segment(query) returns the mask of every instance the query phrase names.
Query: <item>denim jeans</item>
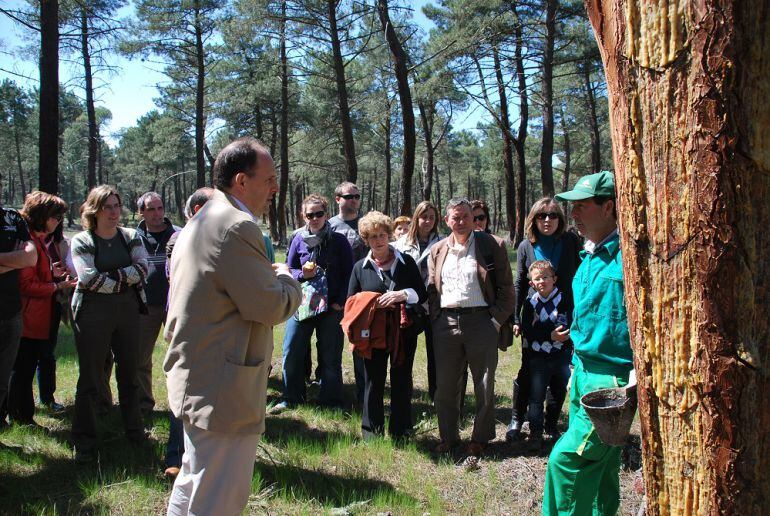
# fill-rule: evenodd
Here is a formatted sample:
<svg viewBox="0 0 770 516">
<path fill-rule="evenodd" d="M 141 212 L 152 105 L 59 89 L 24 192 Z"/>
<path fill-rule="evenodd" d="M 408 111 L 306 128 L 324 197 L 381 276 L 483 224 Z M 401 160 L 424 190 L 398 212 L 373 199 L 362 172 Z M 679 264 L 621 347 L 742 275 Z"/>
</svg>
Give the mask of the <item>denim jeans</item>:
<svg viewBox="0 0 770 516">
<path fill-rule="evenodd" d="M 19 347 L 22 331 L 22 316 L 20 312 L 12 317 L 4 320 L 0 320 L 0 422 L 4 422 L 7 414 L 7 399 L 11 374 Z"/>
<path fill-rule="evenodd" d="M 291 404 L 304 402 L 306 397 L 305 376 L 305 358 L 310 345 L 312 336 L 315 330 L 321 367 L 320 389 L 319 402 L 325 405 L 341 406 L 343 399 L 341 361 L 344 340 L 341 324 L 343 312 L 332 309 L 317 316 L 301 321 L 291 317 L 286 324 L 283 346 L 283 400 Z"/>
<path fill-rule="evenodd" d="M 529 356 L 530 384 L 528 416 L 530 427 L 530 434 L 541 434 L 544 426 L 543 404 L 546 399 L 546 391 L 550 385 L 555 400 L 560 401 L 557 408 L 561 410 L 571 372 L 570 370 L 571 354 L 568 349 L 551 353 L 537 352 L 531 352 Z"/>
</svg>

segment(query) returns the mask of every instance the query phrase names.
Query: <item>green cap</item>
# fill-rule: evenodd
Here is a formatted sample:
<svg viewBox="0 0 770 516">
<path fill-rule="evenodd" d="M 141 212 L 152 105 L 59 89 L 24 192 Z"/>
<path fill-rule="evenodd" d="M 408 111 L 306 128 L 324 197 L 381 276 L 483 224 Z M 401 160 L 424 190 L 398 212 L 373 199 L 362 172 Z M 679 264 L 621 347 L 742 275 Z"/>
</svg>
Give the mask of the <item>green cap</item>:
<svg viewBox="0 0 770 516">
<path fill-rule="evenodd" d="M 571 191 L 564 192 L 555 196 L 558 201 L 575 201 L 582 200 L 594 197 L 615 197 L 615 190 L 614 177 L 611 171 L 603 171 L 598 173 L 588 175 L 580 178 Z"/>
</svg>

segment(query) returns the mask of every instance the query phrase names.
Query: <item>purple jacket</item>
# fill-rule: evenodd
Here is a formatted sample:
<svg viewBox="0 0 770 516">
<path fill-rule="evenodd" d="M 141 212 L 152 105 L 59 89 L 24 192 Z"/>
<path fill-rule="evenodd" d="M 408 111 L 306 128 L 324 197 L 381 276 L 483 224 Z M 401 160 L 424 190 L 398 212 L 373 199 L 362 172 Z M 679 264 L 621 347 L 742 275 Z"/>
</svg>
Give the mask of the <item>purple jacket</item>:
<svg viewBox="0 0 770 516">
<path fill-rule="evenodd" d="M 322 246 L 316 260 L 316 264 L 326 272 L 329 291 L 329 305 L 336 303 L 343 307 L 347 297 L 347 293 L 350 276 L 353 266 L 353 256 L 351 248 L 346 237 L 340 233 L 332 232 L 330 239 L 327 244 Z M 298 232 L 291 241 L 286 262 L 290 269 L 292 276 L 300 282 L 304 282 L 302 267 L 310 259 L 311 253 Z"/>
</svg>

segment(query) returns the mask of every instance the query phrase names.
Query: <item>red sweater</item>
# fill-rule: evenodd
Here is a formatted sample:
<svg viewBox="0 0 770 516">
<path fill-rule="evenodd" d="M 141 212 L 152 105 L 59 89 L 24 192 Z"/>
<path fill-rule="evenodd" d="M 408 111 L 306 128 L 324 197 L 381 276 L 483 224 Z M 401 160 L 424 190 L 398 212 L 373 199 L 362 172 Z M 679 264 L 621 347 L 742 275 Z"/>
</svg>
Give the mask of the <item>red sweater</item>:
<svg viewBox="0 0 770 516">
<path fill-rule="evenodd" d="M 53 296 L 57 288 L 53 280 L 51 262 L 43 243 L 32 233 L 32 240 L 36 246 L 38 258 L 35 266 L 21 269 L 19 276 L 22 306 L 23 324 L 22 337 L 34 339 L 47 340 L 50 336 Z"/>
</svg>

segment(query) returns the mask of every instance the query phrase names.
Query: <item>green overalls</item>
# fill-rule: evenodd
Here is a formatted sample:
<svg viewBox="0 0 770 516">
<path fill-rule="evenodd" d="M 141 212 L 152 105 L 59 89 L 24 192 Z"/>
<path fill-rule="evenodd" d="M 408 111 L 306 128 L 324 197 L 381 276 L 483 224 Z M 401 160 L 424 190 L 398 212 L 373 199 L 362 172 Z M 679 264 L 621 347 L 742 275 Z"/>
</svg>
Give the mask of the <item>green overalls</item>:
<svg viewBox="0 0 770 516">
<path fill-rule="evenodd" d="M 619 506 L 619 474 L 621 447 L 604 445 L 598 437 L 588 416 L 580 404 L 581 397 L 587 393 L 599 389 L 626 385 L 633 365 L 627 324 L 619 237 L 615 235 L 596 249 L 592 255 L 581 251 L 582 262 L 573 281 L 575 305 L 573 323 L 569 332 L 575 348 L 573 360 L 574 369 L 571 382 L 569 427 L 555 445 L 550 455 L 547 468 L 542 511 L 544 515 L 569 514 L 581 515 L 592 514 L 615 515 Z"/>
</svg>

